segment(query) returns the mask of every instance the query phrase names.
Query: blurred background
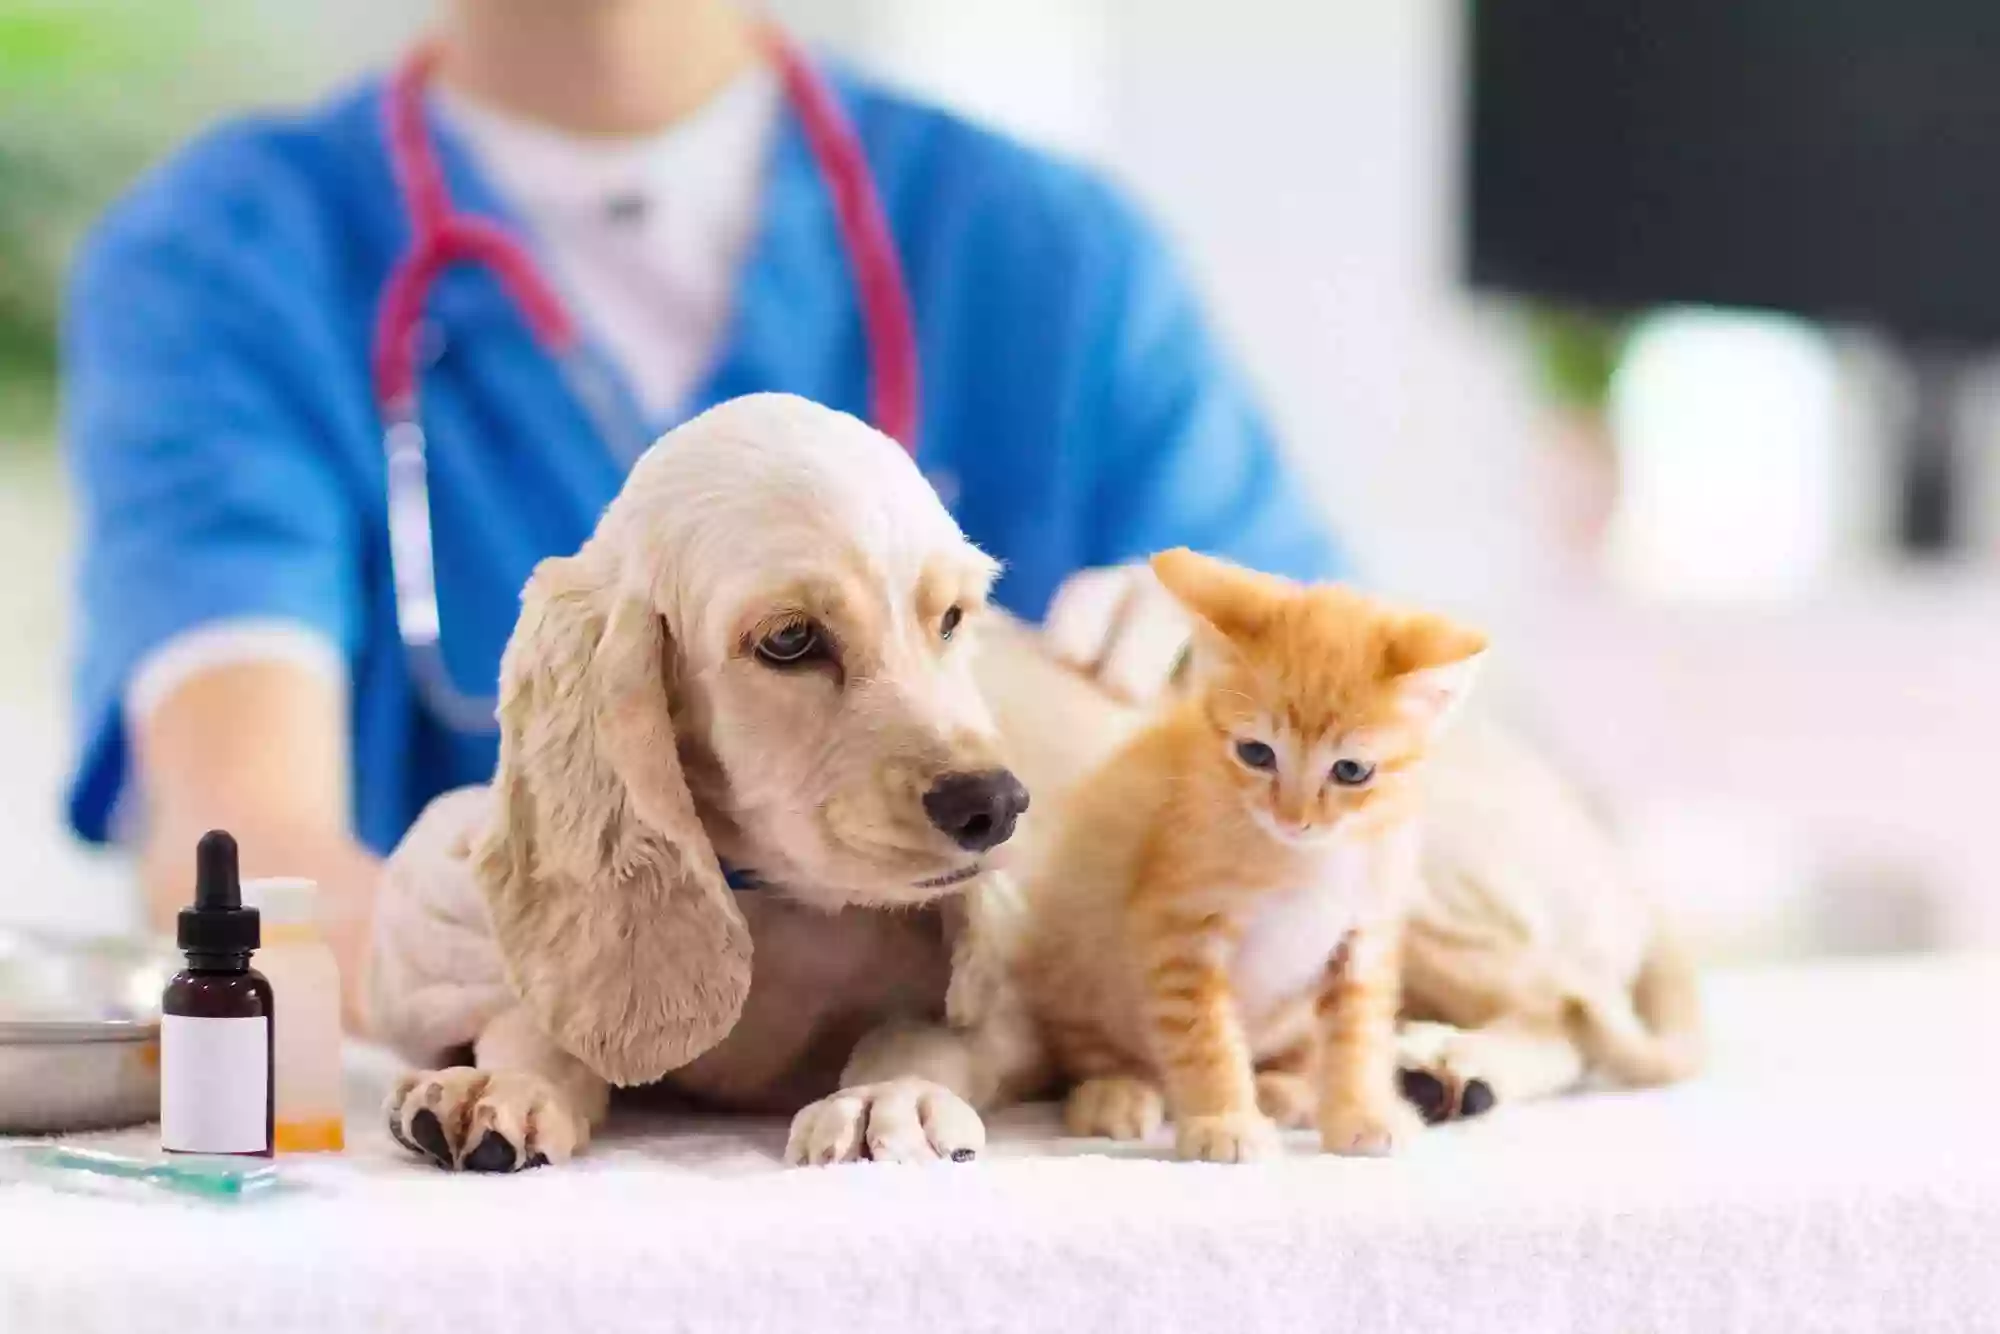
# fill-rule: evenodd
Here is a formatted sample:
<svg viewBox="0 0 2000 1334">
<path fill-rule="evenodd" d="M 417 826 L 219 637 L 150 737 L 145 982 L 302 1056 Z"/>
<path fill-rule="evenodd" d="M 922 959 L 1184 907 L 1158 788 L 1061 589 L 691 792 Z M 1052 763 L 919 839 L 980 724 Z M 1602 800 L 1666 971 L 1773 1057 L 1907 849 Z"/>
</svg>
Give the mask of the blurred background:
<svg viewBox="0 0 2000 1334">
<path fill-rule="evenodd" d="M 2000 481 L 1982 444 L 2000 431 L 2000 382 L 1976 351 L 2000 332 L 2000 292 L 1981 236 L 2000 235 L 1999 21 L 1975 0 L 1826 0 L 1811 13 L 1771 0 L 1594 5 L 1583 0 L 1233 0 L 785 0 L 767 6 L 806 36 L 917 92 L 1104 167 L 1141 198 L 1171 234 L 1370 584 L 1458 609 L 1494 629 L 1514 704 L 1626 826 L 1644 874 L 1716 960 L 2000 944 L 2000 889 L 1981 855 L 1988 757 L 2000 753 L 2000 698 L 1982 687 L 2000 663 Z M 75 231 L 139 169 L 211 117 L 247 104 L 301 103 L 396 53 L 425 22 L 424 5 L 383 0 L 0 0 L 0 771 L 0 923 L 115 930 L 137 917 L 124 864 L 74 846 L 59 823 L 59 791 L 68 759 L 66 589 L 71 535 L 53 423 L 55 287 Z"/>
</svg>

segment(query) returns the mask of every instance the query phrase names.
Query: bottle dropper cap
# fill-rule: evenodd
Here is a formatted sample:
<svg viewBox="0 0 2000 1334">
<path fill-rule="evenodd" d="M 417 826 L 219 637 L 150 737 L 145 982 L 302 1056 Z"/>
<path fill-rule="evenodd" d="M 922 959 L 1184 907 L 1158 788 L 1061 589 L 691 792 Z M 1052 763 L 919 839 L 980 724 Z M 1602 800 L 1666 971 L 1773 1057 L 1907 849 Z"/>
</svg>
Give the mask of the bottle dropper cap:
<svg viewBox="0 0 2000 1334">
<path fill-rule="evenodd" d="M 193 905 L 179 912 L 177 937 L 180 950 L 190 954 L 249 954 L 261 944 L 259 912 L 242 906 L 237 846 L 231 834 L 217 829 L 204 835 L 197 846 L 197 878 Z"/>
</svg>

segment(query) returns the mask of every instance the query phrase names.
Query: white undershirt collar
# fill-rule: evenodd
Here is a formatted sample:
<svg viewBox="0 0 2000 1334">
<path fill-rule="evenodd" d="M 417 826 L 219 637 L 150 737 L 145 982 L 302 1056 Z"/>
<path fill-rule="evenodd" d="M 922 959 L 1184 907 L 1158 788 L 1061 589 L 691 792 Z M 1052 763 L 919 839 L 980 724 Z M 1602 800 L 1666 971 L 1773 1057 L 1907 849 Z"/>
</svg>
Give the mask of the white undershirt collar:
<svg viewBox="0 0 2000 1334">
<path fill-rule="evenodd" d="M 442 120 L 466 144 L 488 181 L 533 239 L 538 256 L 583 323 L 624 371 L 651 420 L 664 425 L 681 409 L 714 358 L 731 313 L 736 276 L 758 231 L 765 163 L 782 102 L 776 72 L 760 64 L 740 76 L 701 109 L 657 134 L 621 139 L 572 135 L 511 116 L 441 86 L 432 95 Z"/>
</svg>

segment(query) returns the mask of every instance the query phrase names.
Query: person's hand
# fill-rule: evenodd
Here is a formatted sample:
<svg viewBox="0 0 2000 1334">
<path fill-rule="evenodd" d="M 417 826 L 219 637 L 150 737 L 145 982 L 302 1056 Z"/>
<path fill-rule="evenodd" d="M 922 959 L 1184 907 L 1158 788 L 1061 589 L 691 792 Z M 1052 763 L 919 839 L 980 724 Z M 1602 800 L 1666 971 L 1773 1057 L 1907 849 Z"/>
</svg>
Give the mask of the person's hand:
<svg viewBox="0 0 2000 1334">
<path fill-rule="evenodd" d="M 192 676 L 134 720 L 138 777 L 149 810 L 141 868 L 155 929 L 170 931 L 190 892 L 193 848 L 203 831 L 225 828 L 238 840 L 243 876 L 301 876 L 317 881 L 321 927 L 340 967 L 344 1018 L 352 1035 L 363 1032 L 365 980 L 380 862 L 350 831 L 345 687 L 295 663 L 281 660 L 251 660 L 211 666 Z"/>
<path fill-rule="evenodd" d="M 338 965 L 341 983 L 343 1024 L 349 1037 L 368 1038 L 366 1003 L 367 971 L 371 960 L 374 910 L 381 877 L 381 863 L 368 850 L 355 844 L 324 848 L 310 869 L 320 878 L 320 927 Z"/>
<path fill-rule="evenodd" d="M 1173 679 L 1187 653 L 1191 627 L 1189 617 L 1143 564 L 1082 570 L 1063 584 L 1052 601 L 1043 630 L 1048 646 L 1059 659 L 1094 678 L 1103 688 L 1131 702 L 1146 703 L 1160 695 Z"/>
</svg>

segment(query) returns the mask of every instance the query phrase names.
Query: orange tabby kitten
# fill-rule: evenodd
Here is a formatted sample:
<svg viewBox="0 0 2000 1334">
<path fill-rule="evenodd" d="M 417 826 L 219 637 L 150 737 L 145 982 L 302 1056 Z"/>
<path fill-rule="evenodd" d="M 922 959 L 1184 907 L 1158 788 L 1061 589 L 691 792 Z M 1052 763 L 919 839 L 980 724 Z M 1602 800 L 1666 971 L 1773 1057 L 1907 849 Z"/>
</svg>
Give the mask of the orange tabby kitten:
<svg viewBox="0 0 2000 1334">
<path fill-rule="evenodd" d="M 1437 731 L 1468 686 L 1485 639 L 1433 615 L 1398 611 L 1336 586 L 1302 586 L 1181 550 L 1155 557 L 1157 577 L 1197 619 L 1198 684 L 1080 785 L 1032 892 L 1020 959 L 1020 982 L 1071 1089 L 1064 1114 L 1072 1133 L 1141 1139 L 1172 1114 L 1180 1157 L 1241 1162 L 1278 1151 L 1276 1123 L 1316 1126 L 1328 1152 L 1386 1153 L 1422 1125 L 1397 1093 L 1395 1035 L 1401 914 L 1417 877 L 1416 770 Z"/>
</svg>

